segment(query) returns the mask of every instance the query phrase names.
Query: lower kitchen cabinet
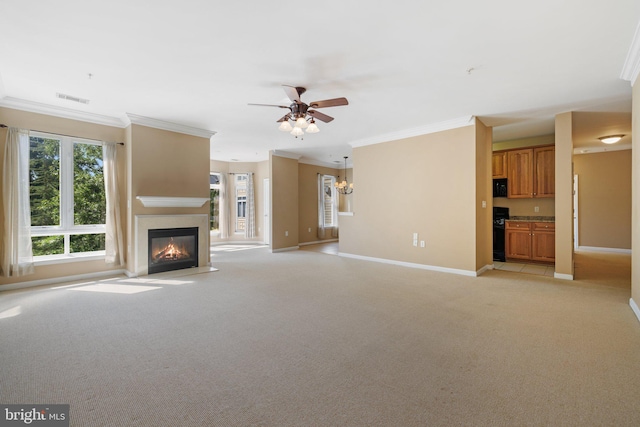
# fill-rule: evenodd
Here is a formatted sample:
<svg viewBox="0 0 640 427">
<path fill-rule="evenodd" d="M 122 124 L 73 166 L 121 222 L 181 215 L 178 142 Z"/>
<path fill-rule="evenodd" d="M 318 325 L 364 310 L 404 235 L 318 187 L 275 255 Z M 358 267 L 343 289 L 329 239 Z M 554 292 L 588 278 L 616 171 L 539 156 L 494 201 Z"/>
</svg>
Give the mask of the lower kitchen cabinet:
<svg viewBox="0 0 640 427">
<path fill-rule="evenodd" d="M 530 260 L 548 262 L 555 262 L 555 224 L 546 222 L 505 221 L 505 244 L 506 258 L 511 259 Z"/>
<path fill-rule="evenodd" d="M 555 260 L 555 223 L 532 223 L 532 260 L 554 262 Z"/>
</svg>

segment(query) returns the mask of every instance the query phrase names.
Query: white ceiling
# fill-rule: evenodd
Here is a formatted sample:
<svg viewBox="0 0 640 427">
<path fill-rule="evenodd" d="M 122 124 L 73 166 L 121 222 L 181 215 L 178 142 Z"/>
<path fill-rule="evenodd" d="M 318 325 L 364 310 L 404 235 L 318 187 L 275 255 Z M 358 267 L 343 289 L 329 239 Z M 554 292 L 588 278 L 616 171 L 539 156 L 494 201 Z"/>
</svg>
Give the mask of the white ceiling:
<svg viewBox="0 0 640 427">
<path fill-rule="evenodd" d="M 127 120 L 127 113 L 217 132 L 211 139 L 211 158 L 221 160 L 255 161 L 267 159 L 269 149 L 287 151 L 321 163 L 331 163 L 351 153 L 351 143 L 383 140 L 387 136 L 475 116 L 494 127 L 495 141 L 553 133 L 553 115 L 567 111 L 626 113 L 631 111 L 631 85 L 619 78 L 640 18 L 639 0 L 542 0 L 527 3 L 510 0 L 471 0 L 370 2 L 345 0 L 314 3 L 255 0 L 238 2 L 201 0 L 114 0 L 97 3 L 84 0 L 31 1 L 27 0 L 3 0 L 0 10 L 0 104 L 60 107 Z M 299 139 L 277 130 L 277 121 L 286 110 L 246 105 L 250 103 L 288 104 L 281 84 L 307 87 L 303 102 L 345 96 L 350 105 L 320 110 L 336 119 L 330 123 L 317 122 L 322 132 Z M 91 100 L 88 106 L 55 98 L 57 92 Z M 584 137 L 593 143 L 595 136 Z"/>
</svg>

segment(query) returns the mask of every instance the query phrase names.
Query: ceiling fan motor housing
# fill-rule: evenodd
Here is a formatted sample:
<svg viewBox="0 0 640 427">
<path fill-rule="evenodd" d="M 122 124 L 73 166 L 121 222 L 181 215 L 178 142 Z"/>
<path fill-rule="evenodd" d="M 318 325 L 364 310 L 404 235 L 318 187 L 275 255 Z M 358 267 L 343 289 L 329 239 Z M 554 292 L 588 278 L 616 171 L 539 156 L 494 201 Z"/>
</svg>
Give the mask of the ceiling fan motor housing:
<svg viewBox="0 0 640 427">
<path fill-rule="evenodd" d="M 293 116 L 296 118 L 301 117 L 305 117 L 307 113 L 308 107 L 308 105 L 304 103 L 298 103 L 294 102 L 289 107 Z"/>
</svg>

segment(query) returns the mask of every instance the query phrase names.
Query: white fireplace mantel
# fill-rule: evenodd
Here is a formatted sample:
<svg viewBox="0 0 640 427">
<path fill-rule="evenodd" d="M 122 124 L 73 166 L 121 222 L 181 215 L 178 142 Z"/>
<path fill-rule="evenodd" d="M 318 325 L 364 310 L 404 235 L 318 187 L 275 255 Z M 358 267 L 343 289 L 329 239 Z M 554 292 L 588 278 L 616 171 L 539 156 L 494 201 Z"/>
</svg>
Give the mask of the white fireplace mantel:
<svg viewBox="0 0 640 427">
<path fill-rule="evenodd" d="M 140 200 L 145 207 L 178 207 L 191 208 L 202 207 L 210 198 L 184 197 L 173 197 L 151 196 L 137 196 L 136 199 Z"/>
</svg>

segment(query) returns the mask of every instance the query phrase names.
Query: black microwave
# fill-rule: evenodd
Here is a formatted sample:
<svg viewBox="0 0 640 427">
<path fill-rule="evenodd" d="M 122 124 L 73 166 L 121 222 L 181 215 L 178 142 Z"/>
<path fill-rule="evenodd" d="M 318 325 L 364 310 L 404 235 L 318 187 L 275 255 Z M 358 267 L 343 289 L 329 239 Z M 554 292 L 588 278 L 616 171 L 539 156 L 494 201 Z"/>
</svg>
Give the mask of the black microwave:
<svg viewBox="0 0 640 427">
<path fill-rule="evenodd" d="M 508 195 L 508 183 L 506 178 L 502 179 L 493 179 L 493 197 L 507 197 Z"/>
</svg>

